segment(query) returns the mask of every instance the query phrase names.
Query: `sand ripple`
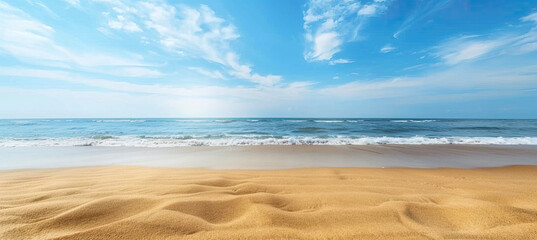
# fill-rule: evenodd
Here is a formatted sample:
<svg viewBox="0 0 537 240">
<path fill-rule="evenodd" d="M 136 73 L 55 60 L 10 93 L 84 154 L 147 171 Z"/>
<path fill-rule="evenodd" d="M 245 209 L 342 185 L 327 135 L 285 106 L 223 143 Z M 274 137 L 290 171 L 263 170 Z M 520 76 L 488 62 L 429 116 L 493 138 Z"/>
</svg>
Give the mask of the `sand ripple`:
<svg viewBox="0 0 537 240">
<path fill-rule="evenodd" d="M 455 169 L 420 170 L 416 169 L 364 169 L 338 168 L 283 170 L 232 170 L 170 169 L 135 167 L 94 167 L 44 170 L 0 171 L 0 239 L 533 239 L 537 238 L 537 166 L 514 166 L 510 167 L 471 170 Z"/>
</svg>

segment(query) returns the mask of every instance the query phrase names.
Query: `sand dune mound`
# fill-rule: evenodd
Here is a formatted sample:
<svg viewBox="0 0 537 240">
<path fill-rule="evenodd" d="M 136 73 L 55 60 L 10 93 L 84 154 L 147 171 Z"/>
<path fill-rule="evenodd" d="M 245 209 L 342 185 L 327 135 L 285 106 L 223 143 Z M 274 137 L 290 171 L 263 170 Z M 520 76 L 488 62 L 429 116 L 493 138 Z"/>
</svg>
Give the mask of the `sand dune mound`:
<svg viewBox="0 0 537 240">
<path fill-rule="evenodd" d="M 0 171 L 0 239 L 286 239 L 537 239 L 537 166 L 514 166 L 512 167 L 466 170 L 462 169 L 345 169 L 243 170 L 168 169 L 135 167 L 97 167 L 43 170 Z"/>
</svg>

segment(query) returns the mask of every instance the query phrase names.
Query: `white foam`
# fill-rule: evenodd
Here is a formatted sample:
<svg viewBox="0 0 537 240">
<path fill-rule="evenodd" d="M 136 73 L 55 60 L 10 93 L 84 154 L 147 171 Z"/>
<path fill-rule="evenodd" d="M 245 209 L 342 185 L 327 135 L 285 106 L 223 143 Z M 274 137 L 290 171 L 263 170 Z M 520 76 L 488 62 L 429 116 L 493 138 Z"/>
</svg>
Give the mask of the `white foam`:
<svg viewBox="0 0 537 240">
<path fill-rule="evenodd" d="M 314 120 L 314 122 L 323 123 L 341 123 L 345 121 L 341 120 Z"/>
<path fill-rule="evenodd" d="M 409 123 L 407 122 L 416 123 L 421 123 L 430 122 L 434 122 L 437 120 L 390 120 L 390 122 L 401 123 Z"/>
<path fill-rule="evenodd" d="M 214 120 L 214 122 L 223 123 L 228 123 L 236 121 L 234 120 Z"/>
<path fill-rule="evenodd" d="M 363 145 L 396 144 L 423 145 L 432 144 L 458 144 L 481 145 L 537 145 L 537 137 L 442 137 L 438 138 L 422 137 L 417 136 L 404 138 L 398 137 L 360 137 L 354 138 L 337 136 L 325 138 L 299 136 L 297 137 L 272 137 L 252 135 L 242 135 L 240 136 L 222 136 L 215 138 L 211 138 L 207 136 L 150 136 L 146 137 L 130 136 L 125 136 L 106 138 L 101 139 L 97 138 L 60 138 L 38 139 L 4 139 L 0 140 L 0 147 L 19 147 L 42 146 L 99 146 L 114 147 L 118 146 L 131 147 L 167 147 L 190 146 L 236 146 L 259 145 Z"/>
<path fill-rule="evenodd" d="M 427 122 L 434 122 L 437 120 L 410 120 L 410 122 L 420 123 Z"/>
<path fill-rule="evenodd" d="M 176 122 L 210 122 L 207 120 L 201 120 L 187 119 L 183 119 L 181 120 L 176 120 Z"/>
<path fill-rule="evenodd" d="M 283 120 L 286 122 L 290 122 L 297 123 L 302 122 L 306 122 L 309 120 Z"/>
<path fill-rule="evenodd" d="M 115 120 L 94 120 L 92 121 L 97 122 L 114 123 L 119 123 L 128 122 L 132 123 L 139 122 L 144 122 L 147 120 L 137 120 L 121 119 L 117 119 Z"/>
</svg>

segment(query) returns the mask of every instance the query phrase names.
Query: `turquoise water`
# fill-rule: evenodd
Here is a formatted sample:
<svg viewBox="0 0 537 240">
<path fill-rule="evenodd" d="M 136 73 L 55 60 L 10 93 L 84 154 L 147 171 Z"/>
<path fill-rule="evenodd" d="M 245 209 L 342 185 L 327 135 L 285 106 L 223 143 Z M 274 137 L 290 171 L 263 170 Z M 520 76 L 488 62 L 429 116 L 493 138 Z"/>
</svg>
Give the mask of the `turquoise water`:
<svg viewBox="0 0 537 240">
<path fill-rule="evenodd" d="M 195 146 L 201 145 L 214 146 L 245 145 L 329 145 L 403 144 L 502 144 L 537 145 L 537 120 L 429 119 L 311 119 L 259 118 L 243 118 L 239 119 L 16 119 L 8 119 L 0 120 L 0 147 L 41 146 L 125 146 L 150 147 Z"/>
</svg>

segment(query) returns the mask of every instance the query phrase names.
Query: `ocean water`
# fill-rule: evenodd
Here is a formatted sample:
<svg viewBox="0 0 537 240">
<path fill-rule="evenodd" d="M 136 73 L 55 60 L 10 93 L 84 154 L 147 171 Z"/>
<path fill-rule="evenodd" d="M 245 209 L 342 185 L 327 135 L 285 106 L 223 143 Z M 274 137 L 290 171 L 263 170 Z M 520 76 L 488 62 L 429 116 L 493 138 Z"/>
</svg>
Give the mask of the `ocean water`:
<svg viewBox="0 0 537 240">
<path fill-rule="evenodd" d="M 17 120 L 9 119 L 0 120 L 0 147 L 51 146 L 123 146 L 146 147 L 203 146 L 272 145 L 357 145 L 380 144 L 486 144 L 509 145 L 537 145 L 537 120 L 432 119 L 297 119 L 275 118 L 242 118 L 238 119 L 21 119 Z"/>
</svg>

